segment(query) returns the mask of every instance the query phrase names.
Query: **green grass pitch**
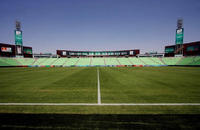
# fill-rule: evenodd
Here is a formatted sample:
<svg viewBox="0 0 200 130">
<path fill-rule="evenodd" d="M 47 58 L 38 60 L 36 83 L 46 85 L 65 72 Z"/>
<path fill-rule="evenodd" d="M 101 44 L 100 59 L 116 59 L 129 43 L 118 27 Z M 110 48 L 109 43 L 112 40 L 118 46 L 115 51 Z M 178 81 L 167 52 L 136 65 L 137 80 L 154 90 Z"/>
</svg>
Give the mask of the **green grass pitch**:
<svg viewBox="0 0 200 130">
<path fill-rule="evenodd" d="M 190 67 L 122 67 L 99 67 L 100 80 L 101 100 L 102 103 L 200 103 L 200 68 Z M 65 68 L 0 68 L 0 103 L 97 103 L 97 67 L 69 67 Z M 200 106 L 0 106 L 0 113 L 63 113 L 86 114 L 161 114 L 178 114 L 176 113 L 185 114 L 200 114 Z"/>
</svg>

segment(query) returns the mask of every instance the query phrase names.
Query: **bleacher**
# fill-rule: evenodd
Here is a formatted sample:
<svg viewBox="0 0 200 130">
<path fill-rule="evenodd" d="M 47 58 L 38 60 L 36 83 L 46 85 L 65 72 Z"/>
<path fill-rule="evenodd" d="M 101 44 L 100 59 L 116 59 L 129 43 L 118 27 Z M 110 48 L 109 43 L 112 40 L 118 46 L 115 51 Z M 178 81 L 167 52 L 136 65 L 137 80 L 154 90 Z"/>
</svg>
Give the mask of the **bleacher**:
<svg viewBox="0 0 200 130">
<path fill-rule="evenodd" d="M 52 65 L 53 63 L 56 59 L 57 58 L 42 58 L 45 60 L 39 64 L 41 65 Z"/>
<path fill-rule="evenodd" d="M 137 58 L 133 57 L 135 58 L 129 58 L 129 61 L 134 65 L 144 65 L 146 64 L 139 59 L 141 58 Z"/>
<path fill-rule="evenodd" d="M 183 58 L 181 57 L 166 57 L 168 58 L 165 57 L 161 59 L 163 60 L 162 61 L 167 65 L 175 65 Z"/>
<path fill-rule="evenodd" d="M 149 58 L 156 63 L 158 65 L 165 65 L 165 64 L 162 60 L 161 58 L 151 57 Z"/>
<path fill-rule="evenodd" d="M 148 57 L 141 58 L 131 57 L 127 58 L 123 57 L 117 58 L 111 57 L 107 57 L 99 58 L 101 57 L 93 58 L 88 57 L 86 58 L 6 58 L 0 57 L 0 66 L 53 66 L 51 65 L 56 66 L 108 66 L 113 65 L 111 66 L 120 65 L 135 65 L 152 66 L 171 65 L 200 65 L 200 56 L 194 56 L 192 57 L 163 57 L 165 58 Z"/>
<path fill-rule="evenodd" d="M 11 65 L 7 63 L 5 59 L 7 58 L 0 58 L 0 66 L 9 66 Z"/>
<path fill-rule="evenodd" d="M 0 58 L 0 66 L 15 66 L 22 65 L 15 59 L 17 58 Z"/>
<path fill-rule="evenodd" d="M 119 61 L 121 65 L 132 65 L 132 64 L 129 60 L 129 58 L 118 58 L 118 62 Z"/>
<path fill-rule="evenodd" d="M 183 58 L 179 61 L 181 62 L 179 62 L 175 65 L 188 65 L 194 62 L 194 60 L 193 62 L 194 57 L 184 57 L 186 58 Z"/>
<path fill-rule="evenodd" d="M 197 57 L 194 57 L 192 62 L 188 64 L 191 65 L 200 65 L 200 56 L 195 56 Z"/>
<path fill-rule="evenodd" d="M 154 59 L 153 61 L 151 57 L 143 57 L 139 59 L 144 63 L 146 64 L 144 65 L 162 65 L 159 63 L 154 61 Z"/>
<path fill-rule="evenodd" d="M 53 58 L 56 59 L 55 62 L 54 62 L 51 64 L 57 66 L 60 65 L 64 65 L 68 59 L 69 58 Z"/>
<path fill-rule="evenodd" d="M 104 58 L 91 58 L 91 65 L 105 65 L 104 60 Z"/>
<path fill-rule="evenodd" d="M 105 60 L 105 64 L 108 65 L 121 65 L 119 61 L 118 62 L 118 58 L 106 58 L 108 57 L 104 58 Z"/>
<path fill-rule="evenodd" d="M 63 65 L 67 66 L 72 66 L 77 65 L 78 61 L 79 63 L 80 58 L 68 58 L 68 59 L 66 63 L 66 64 Z M 82 63 L 85 61 L 83 60 L 84 61 L 80 63 Z M 80 65 L 84 65 L 82 64 L 80 64 Z M 85 62 L 84 64 L 85 65 Z"/>
<path fill-rule="evenodd" d="M 35 60 L 36 59 L 30 58 L 17 58 L 15 59 L 19 62 L 17 63 L 20 63 L 20 65 L 32 65 Z"/>
<path fill-rule="evenodd" d="M 36 58 L 32 65 L 40 65 L 46 60 L 48 59 L 44 58 Z"/>
</svg>

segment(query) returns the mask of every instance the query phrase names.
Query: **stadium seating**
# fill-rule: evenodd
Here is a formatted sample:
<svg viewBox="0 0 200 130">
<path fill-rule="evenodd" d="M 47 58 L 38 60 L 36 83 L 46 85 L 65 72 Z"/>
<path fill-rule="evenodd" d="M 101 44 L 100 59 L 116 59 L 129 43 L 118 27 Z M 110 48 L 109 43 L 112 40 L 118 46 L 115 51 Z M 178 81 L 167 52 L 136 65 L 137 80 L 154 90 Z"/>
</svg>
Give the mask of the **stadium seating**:
<svg viewBox="0 0 200 130">
<path fill-rule="evenodd" d="M 89 58 L 91 57 L 83 58 L 6 58 L 0 57 L 0 66 L 49 66 L 53 65 L 58 66 L 102 66 L 109 65 L 107 66 L 114 65 L 151 65 L 155 66 L 166 65 L 200 65 L 200 56 L 193 56 L 189 57 L 163 57 L 165 58 L 147 57 L 141 58 L 131 57 L 127 58 L 123 57 L 117 58 L 105 57 Z"/>
<path fill-rule="evenodd" d="M 200 65 L 200 56 L 197 56 L 193 58 L 193 62 L 189 63 L 189 65 Z"/>
<path fill-rule="evenodd" d="M 44 58 L 44 61 L 39 65 L 52 65 L 52 63 L 57 59 L 55 58 Z"/>
<path fill-rule="evenodd" d="M 56 58 L 56 60 L 51 64 L 54 65 L 64 65 L 68 59 L 69 58 Z"/>
<path fill-rule="evenodd" d="M 105 60 L 105 64 L 108 65 L 121 65 L 117 58 L 104 58 Z"/>
<path fill-rule="evenodd" d="M 145 65 L 162 65 L 160 63 L 156 62 L 153 60 L 152 59 L 152 58 L 147 57 L 143 57 L 139 59 L 145 63 Z M 155 58 L 154 57 L 154 59 L 155 59 Z"/>
<path fill-rule="evenodd" d="M 180 61 L 182 57 L 168 57 L 170 58 L 166 57 L 168 58 L 164 57 L 166 58 L 162 58 L 162 61 L 167 65 L 175 65 Z"/>
<path fill-rule="evenodd" d="M 2 64 L 1 66 L 13 66 L 22 65 L 14 58 L 0 58 L 2 60 L 0 60 Z"/>
<path fill-rule="evenodd" d="M 66 63 L 67 64 L 63 64 L 66 66 L 70 66 L 77 65 L 77 64 L 81 58 L 66 58 L 68 59 Z M 84 64 L 79 64 L 82 65 L 86 65 Z M 83 60 L 84 61 L 80 63 L 82 63 L 85 61 Z"/>
<path fill-rule="evenodd" d="M 133 57 L 135 58 L 129 58 L 129 61 L 134 65 L 145 65 L 145 63 L 144 62 L 139 59 L 141 58 L 137 58 Z"/>
<path fill-rule="evenodd" d="M 44 58 L 36 58 L 32 65 L 40 65 L 46 60 L 48 59 Z"/>
<path fill-rule="evenodd" d="M 179 62 L 175 65 L 190 65 L 188 64 L 195 62 L 193 61 L 194 57 L 184 57 L 186 58 L 183 58 L 179 61 L 181 62 Z"/>
<path fill-rule="evenodd" d="M 91 60 L 91 65 L 105 65 L 104 60 L 104 58 L 91 58 L 92 62 Z"/>
<path fill-rule="evenodd" d="M 118 58 L 118 62 L 119 61 L 121 65 L 132 65 L 132 64 L 129 60 L 129 58 Z"/>
<path fill-rule="evenodd" d="M 7 58 L 0 58 L 0 66 L 10 66 L 10 64 L 6 63 L 5 60 Z"/>
<path fill-rule="evenodd" d="M 160 59 L 162 58 L 151 57 L 150 59 L 156 63 L 158 65 L 165 65 L 165 63 Z"/>
<path fill-rule="evenodd" d="M 17 62 L 21 64 L 19 65 L 32 65 L 35 60 L 34 58 L 16 58 L 16 60 L 19 61 Z"/>
</svg>

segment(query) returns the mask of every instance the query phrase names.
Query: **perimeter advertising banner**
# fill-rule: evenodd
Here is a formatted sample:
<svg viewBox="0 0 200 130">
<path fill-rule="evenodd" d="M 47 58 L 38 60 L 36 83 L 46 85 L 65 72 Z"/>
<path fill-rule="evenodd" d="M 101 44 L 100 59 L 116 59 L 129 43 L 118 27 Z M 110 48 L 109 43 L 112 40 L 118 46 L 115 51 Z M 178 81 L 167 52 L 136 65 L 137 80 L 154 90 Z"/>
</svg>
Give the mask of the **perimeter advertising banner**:
<svg viewBox="0 0 200 130">
<path fill-rule="evenodd" d="M 25 54 L 32 54 L 32 49 L 28 48 L 24 48 L 23 51 Z"/>
<path fill-rule="evenodd" d="M 17 54 L 20 54 L 21 56 L 22 52 L 22 47 L 20 46 L 16 46 L 17 50 Z"/>
<path fill-rule="evenodd" d="M 1 47 L 1 52 L 12 52 L 12 49 L 9 47 Z"/>
<path fill-rule="evenodd" d="M 22 46 L 22 31 L 16 30 L 15 31 L 15 44 L 21 46 Z"/>
<path fill-rule="evenodd" d="M 165 53 L 174 53 L 175 49 L 174 51 L 174 47 L 169 47 L 171 48 L 165 48 Z"/>
<path fill-rule="evenodd" d="M 176 44 L 183 44 L 183 43 L 184 29 L 182 27 L 181 29 L 177 29 L 176 32 Z"/>
</svg>

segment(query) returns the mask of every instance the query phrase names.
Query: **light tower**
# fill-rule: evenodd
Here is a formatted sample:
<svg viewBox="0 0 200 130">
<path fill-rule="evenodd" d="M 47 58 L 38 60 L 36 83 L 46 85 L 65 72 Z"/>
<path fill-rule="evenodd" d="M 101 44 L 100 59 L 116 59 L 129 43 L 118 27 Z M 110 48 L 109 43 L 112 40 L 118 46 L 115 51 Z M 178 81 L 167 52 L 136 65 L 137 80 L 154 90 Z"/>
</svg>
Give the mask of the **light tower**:
<svg viewBox="0 0 200 130">
<path fill-rule="evenodd" d="M 16 57 L 23 57 L 23 47 L 22 36 L 21 25 L 19 21 L 16 21 L 16 25 L 15 23 L 16 27 L 16 28 L 14 32 L 15 34 L 15 38 L 16 52 Z"/>
<path fill-rule="evenodd" d="M 182 56 L 183 54 L 183 39 L 184 35 L 183 20 L 182 19 L 178 19 L 177 22 L 176 37 L 175 45 L 176 43 L 175 50 L 175 55 L 177 55 Z"/>
</svg>

